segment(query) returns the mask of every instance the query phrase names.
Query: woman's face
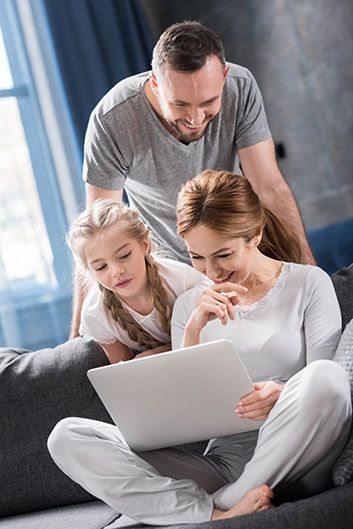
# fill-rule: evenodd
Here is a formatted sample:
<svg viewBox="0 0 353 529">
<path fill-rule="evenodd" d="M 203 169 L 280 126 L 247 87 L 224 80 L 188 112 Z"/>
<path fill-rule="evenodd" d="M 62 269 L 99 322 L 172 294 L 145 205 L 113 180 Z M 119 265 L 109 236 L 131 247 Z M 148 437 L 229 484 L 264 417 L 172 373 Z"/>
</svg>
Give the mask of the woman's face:
<svg viewBox="0 0 353 529">
<path fill-rule="evenodd" d="M 236 283 L 240 282 L 252 271 L 255 252 L 259 252 L 256 247 L 257 237 L 248 242 L 242 237 L 229 237 L 202 225 L 198 225 L 185 233 L 184 238 L 193 266 L 216 284 L 228 281 Z"/>
</svg>

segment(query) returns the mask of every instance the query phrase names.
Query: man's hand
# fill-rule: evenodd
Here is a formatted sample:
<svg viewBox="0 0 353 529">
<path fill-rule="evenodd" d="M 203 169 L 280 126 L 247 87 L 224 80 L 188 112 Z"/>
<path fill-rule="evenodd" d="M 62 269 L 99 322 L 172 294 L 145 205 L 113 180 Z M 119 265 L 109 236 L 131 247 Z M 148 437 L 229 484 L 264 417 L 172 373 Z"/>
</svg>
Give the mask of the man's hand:
<svg viewBox="0 0 353 529">
<path fill-rule="evenodd" d="M 256 383 L 253 385 L 254 391 L 251 393 L 243 397 L 239 402 L 235 410 L 239 417 L 257 420 L 265 420 L 276 403 L 284 386 L 273 381 L 266 381 L 264 382 Z"/>
</svg>

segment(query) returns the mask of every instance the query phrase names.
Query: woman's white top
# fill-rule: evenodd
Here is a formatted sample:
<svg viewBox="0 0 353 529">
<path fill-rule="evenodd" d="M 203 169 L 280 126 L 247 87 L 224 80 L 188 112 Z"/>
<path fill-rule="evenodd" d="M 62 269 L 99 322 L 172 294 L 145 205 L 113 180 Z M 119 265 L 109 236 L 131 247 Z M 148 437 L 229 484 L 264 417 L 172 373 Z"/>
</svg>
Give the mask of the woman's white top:
<svg viewBox="0 0 353 529">
<path fill-rule="evenodd" d="M 110 311 L 103 304 L 103 299 L 102 294 L 97 283 L 89 292 L 84 301 L 81 314 L 80 334 L 88 338 L 103 344 L 112 343 L 118 341 L 126 345 L 131 349 L 139 352 L 145 349 L 130 339 L 126 331 L 121 328 L 117 321 L 113 319 Z M 169 259 L 155 257 L 155 260 L 167 291 L 170 302 L 173 304 L 177 297 L 200 282 L 205 281 L 205 277 L 196 270 L 186 264 Z M 157 312 L 155 308 L 149 315 L 142 315 L 137 312 L 122 302 L 123 306 L 130 312 L 135 320 L 152 336 L 161 342 L 166 343 L 170 342 L 170 336 L 163 330 L 157 317 Z"/>
<path fill-rule="evenodd" d="M 284 263 L 280 274 L 270 291 L 260 300 L 248 306 L 237 305 L 234 309 L 236 320 L 229 320 L 225 326 L 217 319 L 208 323 L 201 333 L 201 343 L 224 338 L 230 339 L 241 357 L 253 381 L 275 380 L 279 382 L 284 382 L 310 362 L 319 359 L 331 359 L 339 341 L 341 330 L 341 315 L 333 285 L 328 275 L 320 267 L 288 263 Z M 198 285 L 178 298 L 174 306 L 172 321 L 172 348 L 179 348 L 182 342 L 185 324 L 201 295 L 204 285 Z"/>
</svg>

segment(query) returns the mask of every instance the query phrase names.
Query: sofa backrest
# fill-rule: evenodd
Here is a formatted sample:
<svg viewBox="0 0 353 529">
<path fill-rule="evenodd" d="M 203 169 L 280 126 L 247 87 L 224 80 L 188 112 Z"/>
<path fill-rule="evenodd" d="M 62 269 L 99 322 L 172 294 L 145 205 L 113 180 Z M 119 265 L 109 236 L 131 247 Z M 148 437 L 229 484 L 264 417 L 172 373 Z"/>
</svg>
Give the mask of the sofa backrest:
<svg viewBox="0 0 353 529">
<path fill-rule="evenodd" d="M 0 348 L 0 511 L 0 517 L 86 501 L 93 499 L 90 495 L 63 474 L 51 459 L 46 444 L 49 434 L 57 422 L 66 416 L 79 416 L 112 422 L 87 378 L 86 373 L 89 368 L 108 364 L 105 354 L 95 342 L 78 338 L 52 349 L 45 349 L 35 352 L 4 348 Z"/>
</svg>

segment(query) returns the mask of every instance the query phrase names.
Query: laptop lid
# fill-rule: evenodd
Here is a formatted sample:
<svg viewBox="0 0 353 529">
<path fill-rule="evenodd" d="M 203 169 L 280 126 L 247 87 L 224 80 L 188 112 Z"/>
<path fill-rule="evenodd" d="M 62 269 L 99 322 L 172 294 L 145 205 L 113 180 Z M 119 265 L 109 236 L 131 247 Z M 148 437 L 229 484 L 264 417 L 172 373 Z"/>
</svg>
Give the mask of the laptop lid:
<svg viewBox="0 0 353 529">
<path fill-rule="evenodd" d="M 129 447 L 136 451 L 143 451 L 176 445 L 258 429 L 263 422 L 240 418 L 234 411 L 239 399 L 253 390 L 252 382 L 239 356 L 230 340 L 223 339 L 190 347 L 89 370 L 87 375 L 111 417 L 120 430 Z"/>
</svg>

